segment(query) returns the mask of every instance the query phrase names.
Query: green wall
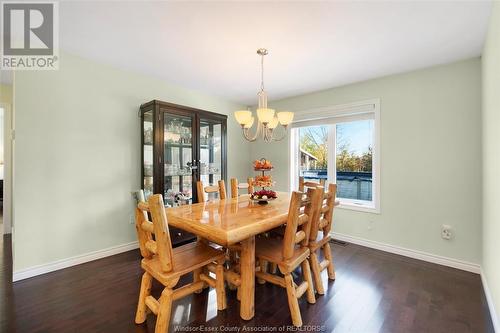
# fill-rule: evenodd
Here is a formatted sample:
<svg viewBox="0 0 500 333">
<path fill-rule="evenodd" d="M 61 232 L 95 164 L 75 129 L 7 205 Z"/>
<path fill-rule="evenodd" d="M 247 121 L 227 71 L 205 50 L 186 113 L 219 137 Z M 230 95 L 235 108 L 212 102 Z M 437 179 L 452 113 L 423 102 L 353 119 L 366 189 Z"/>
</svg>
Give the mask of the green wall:
<svg viewBox="0 0 500 333">
<path fill-rule="evenodd" d="M 478 58 L 377 79 L 273 102 L 271 106 L 279 110 L 299 111 L 377 98 L 381 100 L 381 214 L 364 213 L 337 208 L 334 220 L 334 232 L 478 264 L 481 258 L 481 79 L 480 60 Z M 287 190 L 288 178 L 288 140 L 268 145 L 252 143 L 252 158 L 268 157 L 277 167 L 273 173 L 279 189 Z M 441 224 L 448 224 L 453 227 L 455 236 L 450 242 L 440 238 Z"/>
<path fill-rule="evenodd" d="M 500 317 L 500 261 L 498 256 L 500 252 L 500 244 L 499 240 L 500 232 L 500 144 L 500 4 L 496 1 L 493 8 L 488 35 L 483 53 L 483 79 L 482 83 L 483 91 L 483 112 L 482 116 L 483 122 L 483 266 L 483 273 L 489 287 L 493 302 L 496 306 L 496 317 Z M 497 329 L 500 329 L 497 322 Z"/>
<path fill-rule="evenodd" d="M 15 163 L 16 167 L 14 196 L 15 200 L 14 271 L 135 241 L 136 237 L 134 226 L 129 223 L 133 208 L 130 191 L 140 188 L 140 120 L 138 116 L 139 105 L 153 99 L 157 99 L 226 114 L 243 107 L 222 99 L 170 85 L 161 80 L 120 70 L 67 54 L 62 53 L 59 71 L 21 71 L 16 74 L 15 85 L 16 141 Z M 246 178 L 248 173 L 249 144 L 242 139 L 239 127 L 231 115 L 228 122 L 228 175 Z"/>
</svg>

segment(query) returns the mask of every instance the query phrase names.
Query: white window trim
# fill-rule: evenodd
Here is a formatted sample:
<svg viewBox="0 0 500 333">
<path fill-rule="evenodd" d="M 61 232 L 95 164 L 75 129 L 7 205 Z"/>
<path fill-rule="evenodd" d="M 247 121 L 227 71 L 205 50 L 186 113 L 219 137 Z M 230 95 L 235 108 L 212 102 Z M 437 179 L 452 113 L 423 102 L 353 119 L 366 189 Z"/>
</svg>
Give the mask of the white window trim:
<svg viewBox="0 0 500 333">
<path fill-rule="evenodd" d="M 334 124 L 336 118 L 351 118 L 353 120 L 364 115 L 373 113 L 374 122 L 373 141 L 373 151 L 372 180 L 374 187 L 371 203 L 365 201 L 339 198 L 340 202 L 338 208 L 350 210 L 380 214 L 380 192 L 381 188 L 380 175 L 381 166 L 380 159 L 380 98 L 345 104 L 300 111 L 295 113 L 295 118 L 291 128 L 296 128 L 311 125 L 311 123 L 316 121 L 329 120 Z M 298 189 L 298 169 L 299 165 L 297 149 L 298 145 L 297 131 L 292 129 L 289 142 L 289 168 L 290 189 Z M 329 156 L 334 156 L 336 147 L 335 136 L 335 126 L 333 125 L 333 130 L 328 132 L 333 134 L 328 137 Z M 336 167 L 335 163 L 329 163 L 328 168 L 328 182 L 336 182 Z"/>
</svg>

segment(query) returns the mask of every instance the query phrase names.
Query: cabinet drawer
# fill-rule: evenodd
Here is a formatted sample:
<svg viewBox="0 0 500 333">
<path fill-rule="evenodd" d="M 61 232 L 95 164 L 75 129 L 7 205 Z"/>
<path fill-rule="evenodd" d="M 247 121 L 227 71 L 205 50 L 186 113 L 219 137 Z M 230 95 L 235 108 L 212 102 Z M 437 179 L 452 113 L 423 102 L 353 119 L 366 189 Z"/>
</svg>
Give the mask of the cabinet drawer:
<svg viewBox="0 0 500 333">
<path fill-rule="evenodd" d="M 192 234 L 176 228 L 170 228 L 170 232 L 171 240 L 173 246 L 177 246 L 196 240 L 196 236 Z"/>
</svg>

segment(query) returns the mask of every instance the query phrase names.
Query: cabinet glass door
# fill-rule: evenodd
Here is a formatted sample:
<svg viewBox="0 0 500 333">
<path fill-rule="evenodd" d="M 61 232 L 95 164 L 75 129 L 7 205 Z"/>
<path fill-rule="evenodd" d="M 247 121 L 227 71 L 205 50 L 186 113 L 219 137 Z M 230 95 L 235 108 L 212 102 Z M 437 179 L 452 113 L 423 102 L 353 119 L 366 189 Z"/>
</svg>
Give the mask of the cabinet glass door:
<svg viewBox="0 0 500 333">
<path fill-rule="evenodd" d="M 199 140 L 200 144 L 199 161 L 200 159 L 199 170 L 200 178 L 204 186 L 213 185 L 218 185 L 219 180 L 223 179 L 222 169 L 223 165 L 222 156 L 222 122 L 218 120 L 200 118 L 200 129 Z M 218 197 L 218 193 L 212 193 L 205 196 L 210 200 Z"/>
<path fill-rule="evenodd" d="M 146 200 L 153 192 L 153 152 L 153 110 L 144 112 L 143 119 L 143 171 L 144 169 L 143 184 L 144 193 Z"/>
<path fill-rule="evenodd" d="M 190 116 L 182 116 L 174 114 L 163 113 L 164 121 L 164 149 L 163 153 L 164 163 L 164 197 L 165 205 L 170 207 L 179 205 L 192 203 L 193 176 L 191 166 L 194 159 L 193 150 L 193 134 L 192 129 L 193 121 Z"/>
</svg>

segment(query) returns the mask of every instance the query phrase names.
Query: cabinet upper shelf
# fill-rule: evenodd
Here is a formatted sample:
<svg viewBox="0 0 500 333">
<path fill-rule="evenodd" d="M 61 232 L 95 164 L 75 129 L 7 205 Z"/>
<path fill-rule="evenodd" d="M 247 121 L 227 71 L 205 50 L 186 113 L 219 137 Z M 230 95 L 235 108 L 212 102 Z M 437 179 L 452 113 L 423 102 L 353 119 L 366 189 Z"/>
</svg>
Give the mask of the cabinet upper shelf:
<svg viewBox="0 0 500 333">
<path fill-rule="evenodd" d="M 165 147 L 166 146 L 175 147 L 192 148 L 192 144 L 188 143 L 182 143 L 184 144 L 168 142 L 164 142 Z M 212 147 L 217 146 L 215 145 L 201 144 L 200 147 L 202 149 L 209 149 Z M 144 145 L 147 146 L 152 146 L 153 144 L 149 142 L 144 142 Z"/>
</svg>

